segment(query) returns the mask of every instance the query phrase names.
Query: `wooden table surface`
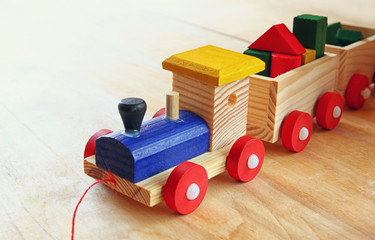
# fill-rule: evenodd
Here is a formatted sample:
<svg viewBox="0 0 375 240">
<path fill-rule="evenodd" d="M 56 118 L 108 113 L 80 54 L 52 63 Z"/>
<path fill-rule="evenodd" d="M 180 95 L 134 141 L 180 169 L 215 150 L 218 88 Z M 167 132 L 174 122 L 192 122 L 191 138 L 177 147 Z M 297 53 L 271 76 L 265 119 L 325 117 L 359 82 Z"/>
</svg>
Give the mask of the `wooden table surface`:
<svg viewBox="0 0 375 240">
<path fill-rule="evenodd" d="M 117 130 L 123 127 L 116 107 L 121 98 L 135 96 L 144 98 L 148 103 L 147 120 L 164 104 L 164 94 L 171 89 L 171 73 L 161 69 L 161 62 L 172 54 L 209 44 L 241 52 L 273 24 L 284 23 L 291 28 L 293 16 L 310 13 L 328 16 L 330 22 L 338 21 L 375 28 L 375 2 L 371 0 L 346 1 L 282 1 L 266 0 L 257 2 L 240 0 L 228 1 L 42 1 L 16 3 L 3 1 L 0 5 L 0 233 L 0 239 L 69 239 L 74 209 L 84 190 L 95 181 L 83 173 L 83 152 L 86 141 L 96 131 L 103 128 Z M 193 214 L 181 216 L 168 209 L 164 202 L 153 208 L 148 208 L 101 185 L 94 187 L 83 201 L 78 211 L 76 222 L 76 239 L 375 239 L 375 98 L 373 94 L 362 110 L 356 111 L 345 109 L 342 120 L 337 128 L 329 132 L 314 126 L 314 133 L 307 149 L 297 155 L 285 150 L 280 143 L 266 145 L 266 157 L 262 170 L 254 181 L 244 184 L 235 181 L 226 172 L 209 181 L 208 192 L 201 206 Z"/>
</svg>

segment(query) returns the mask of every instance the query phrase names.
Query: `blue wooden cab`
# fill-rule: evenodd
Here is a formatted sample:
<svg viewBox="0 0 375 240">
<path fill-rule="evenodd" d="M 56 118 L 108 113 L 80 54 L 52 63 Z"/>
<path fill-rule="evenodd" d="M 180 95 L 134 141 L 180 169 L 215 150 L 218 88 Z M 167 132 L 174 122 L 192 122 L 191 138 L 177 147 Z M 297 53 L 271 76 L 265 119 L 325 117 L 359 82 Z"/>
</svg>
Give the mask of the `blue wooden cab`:
<svg viewBox="0 0 375 240">
<path fill-rule="evenodd" d="M 208 151 L 210 135 L 209 129 L 205 121 L 193 112 L 180 110 L 180 120 L 174 121 L 165 119 L 163 115 L 143 123 L 141 127 L 141 135 L 136 138 L 128 137 L 123 134 L 124 130 L 120 130 L 101 137 L 96 140 L 96 147 L 95 151 L 96 159 L 96 165 L 105 170 L 109 170 L 113 173 L 127 180 L 135 183 L 141 181 L 192 158 Z"/>
</svg>

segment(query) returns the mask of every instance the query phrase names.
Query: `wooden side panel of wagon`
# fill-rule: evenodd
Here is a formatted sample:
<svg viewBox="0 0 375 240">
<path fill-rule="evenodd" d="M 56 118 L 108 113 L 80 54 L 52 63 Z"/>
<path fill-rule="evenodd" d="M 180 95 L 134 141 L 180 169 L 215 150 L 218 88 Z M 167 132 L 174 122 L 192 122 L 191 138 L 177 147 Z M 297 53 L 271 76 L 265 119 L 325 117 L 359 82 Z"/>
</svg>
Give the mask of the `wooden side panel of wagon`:
<svg viewBox="0 0 375 240">
<path fill-rule="evenodd" d="M 255 137 L 268 142 L 273 143 L 279 140 L 282 121 L 289 113 L 295 110 L 303 111 L 314 117 L 316 104 L 320 96 L 328 91 L 333 91 L 337 72 L 338 57 L 334 54 L 327 53 L 324 57 L 290 71 L 275 78 L 271 78 L 257 75 L 250 75 L 248 112 L 247 123 L 247 135 Z"/>
<path fill-rule="evenodd" d="M 337 54 L 339 58 L 338 77 L 335 84 L 335 90 L 343 96 L 349 81 L 353 75 L 357 73 L 365 75 L 371 80 L 373 76 L 375 71 L 375 29 L 366 28 L 343 24 L 342 26 L 344 30 L 345 29 L 361 31 L 365 39 L 354 43 L 344 47 L 342 47 L 331 45 L 326 45 L 326 51 L 332 53 Z"/>
</svg>

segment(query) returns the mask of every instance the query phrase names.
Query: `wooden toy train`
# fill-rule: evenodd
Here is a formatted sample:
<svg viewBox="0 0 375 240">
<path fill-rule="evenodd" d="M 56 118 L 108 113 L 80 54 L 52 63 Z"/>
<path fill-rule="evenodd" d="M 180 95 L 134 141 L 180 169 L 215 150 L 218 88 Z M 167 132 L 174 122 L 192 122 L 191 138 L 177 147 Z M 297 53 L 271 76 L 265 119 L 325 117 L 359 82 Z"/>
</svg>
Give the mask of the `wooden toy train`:
<svg viewBox="0 0 375 240">
<path fill-rule="evenodd" d="M 335 128 L 339 121 L 343 111 L 343 96 L 349 107 L 357 109 L 362 107 L 366 99 L 371 96 L 370 81 L 373 77 L 375 68 L 375 30 L 338 24 L 330 25 L 327 31 L 327 18 L 313 15 L 301 15 L 294 19 L 293 35 L 283 24 L 275 25 L 250 46 L 243 54 L 212 46 L 207 46 L 173 55 L 163 62 L 163 68 L 173 72 L 173 92 L 167 93 L 167 102 L 166 113 L 159 111 L 154 118 L 141 124 L 147 107 L 143 99 L 133 98 L 123 99 L 119 104 L 119 110 L 124 123 L 124 130 L 113 132 L 109 130 L 101 130 L 92 136 L 86 145 L 84 157 L 84 169 L 86 174 L 96 179 L 108 178 L 108 170 L 112 172 L 116 184 L 105 183 L 110 187 L 148 206 L 154 206 L 163 199 L 170 208 L 182 214 L 187 214 L 195 210 L 201 203 L 205 195 L 209 179 L 227 170 L 232 177 L 245 182 L 252 180 L 260 171 L 265 155 L 263 141 L 274 143 L 281 138 L 283 144 L 287 149 L 297 152 L 302 151 L 309 141 L 312 131 L 312 118 L 316 116 L 317 124 L 328 130 Z M 325 51 L 326 33 L 330 38 L 330 42 L 342 44 L 347 46 L 326 45 Z M 353 40 L 346 32 L 351 30 L 358 39 Z"/>
</svg>

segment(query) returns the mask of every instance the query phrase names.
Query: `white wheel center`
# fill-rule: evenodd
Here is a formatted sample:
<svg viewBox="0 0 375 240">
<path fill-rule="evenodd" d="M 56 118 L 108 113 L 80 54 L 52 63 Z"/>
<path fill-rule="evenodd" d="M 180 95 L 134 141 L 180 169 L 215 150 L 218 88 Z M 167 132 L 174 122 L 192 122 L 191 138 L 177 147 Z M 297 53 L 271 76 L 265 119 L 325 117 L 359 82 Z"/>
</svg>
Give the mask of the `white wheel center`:
<svg viewBox="0 0 375 240">
<path fill-rule="evenodd" d="M 299 133 L 299 140 L 303 141 L 307 139 L 309 135 L 309 131 L 306 127 L 302 127 Z"/>
<path fill-rule="evenodd" d="M 200 190 L 199 186 L 197 184 L 193 183 L 194 184 L 191 184 L 187 190 L 186 195 L 189 200 L 194 200 L 199 196 Z"/>
<path fill-rule="evenodd" d="M 249 157 L 248 162 L 248 168 L 253 169 L 257 167 L 259 163 L 259 159 L 257 155 L 253 154 Z"/>
<path fill-rule="evenodd" d="M 362 98 L 363 97 L 365 99 L 366 99 L 370 98 L 371 94 L 371 90 L 368 88 L 367 88 L 361 91 Z"/>
<path fill-rule="evenodd" d="M 335 106 L 333 110 L 333 118 L 339 118 L 341 115 L 342 110 L 341 109 L 339 106 Z"/>
</svg>

